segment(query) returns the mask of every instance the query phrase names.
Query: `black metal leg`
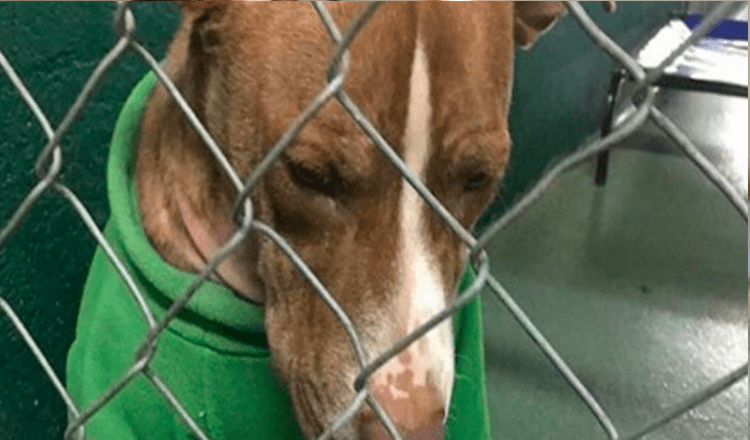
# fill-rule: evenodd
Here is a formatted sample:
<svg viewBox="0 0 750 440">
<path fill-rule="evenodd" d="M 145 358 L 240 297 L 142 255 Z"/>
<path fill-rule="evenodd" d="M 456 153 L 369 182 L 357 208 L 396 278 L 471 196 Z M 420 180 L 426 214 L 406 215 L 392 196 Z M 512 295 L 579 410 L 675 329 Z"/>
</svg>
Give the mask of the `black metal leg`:
<svg viewBox="0 0 750 440">
<path fill-rule="evenodd" d="M 621 82 L 625 75 L 623 71 L 617 69 L 612 75 L 610 85 L 607 96 L 607 107 L 605 116 L 602 123 L 601 132 L 602 137 L 606 136 L 610 133 L 612 126 L 614 109 Z M 595 184 L 598 186 L 605 186 L 608 170 L 609 150 L 600 153 L 597 158 L 597 167 L 595 177 Z"/>
<path fill-rule="evenodd" d="M 597 160 L 597 166 L 595 178 L 595 184 L 598 186 L 604 186 L 606 182 L 608 167 L 609 151 L 603 151 L 598 155 Z"/>
</svg>

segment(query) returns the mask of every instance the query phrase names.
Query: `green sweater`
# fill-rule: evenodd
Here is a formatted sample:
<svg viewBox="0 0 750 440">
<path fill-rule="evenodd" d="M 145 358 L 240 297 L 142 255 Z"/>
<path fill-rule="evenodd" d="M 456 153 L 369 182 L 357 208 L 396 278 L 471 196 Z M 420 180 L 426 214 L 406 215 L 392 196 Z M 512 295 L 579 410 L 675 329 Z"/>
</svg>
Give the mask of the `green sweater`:
<svg viewBox="0 0 750 440">
<path fill-rule="evenodd" d="M 240 299 L 227 288 L 207 281 L 160 337 L 150 365 L 197 423 L 213 439 L 264 439 L 297 440 L 302 438 L 285 388 L 276 375 L 271 363 L 263 326 L 263 308 Z M 147 334 L 147 324 L 130 293 L 101 249 L 97 249 L 84 287 L 74 341 L 67 358 L 67 387 L 79 409 L 84 410 L 125 374 L 134 362 L 135 353 Z M 140 116 L 156 83 L 154 75 L 150 72 L 136 87 L 124 105 L 114 132 L 108 161 L 107 186 L 111 215 L 105 229 L 105 235 L 142 292 L 156 319 L 161 317 L 171 302 L 181 295 L 195 276 L 169 266 L 150 244 L 141 227 L 133 179 L 134 157 Z M 485 381 L 480 297 L 479 296 L 455 316 L 456 378 L 447 426 L 447 439 L 485 440 L 490 438 Z M 113 440 L 156 439 L 188 439 L 193 437 L 167 402 L 145 376 L 139 375 L 85 424 L 86 438 Z M 462 281 L 462 290 L 472 279 L 468 270 Z"/>
</svg>

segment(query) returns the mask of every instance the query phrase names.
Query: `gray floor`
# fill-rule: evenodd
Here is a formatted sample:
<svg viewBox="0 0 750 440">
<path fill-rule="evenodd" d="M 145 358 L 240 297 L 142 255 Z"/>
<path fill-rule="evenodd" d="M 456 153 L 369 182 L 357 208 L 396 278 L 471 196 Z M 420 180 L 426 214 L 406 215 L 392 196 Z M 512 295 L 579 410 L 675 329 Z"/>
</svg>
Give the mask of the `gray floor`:
<svg viewBox="0 0 750 440">
<path fill-rule="evenodd" d="M 713 186 L 686 160 L 677 156 L 616 149 L 611 155 L 609 179 L 605 188 L 594 187 L 592 163 L 564 175 L 547 195 L 523 217 L 493 238 L 489 254 L 494 273 L 602 404 L 622 435 L 633 432 L 685 397 L 742 365 L 748 357 L 747 297 L 745 268 L 747 225 Z M 494 439 L 602 439 L 607 438 L 589 412 L 499 302 L 485 292 L 485 324 L 490 406 Z M 645 438 L 679 440 L 728 440 L 748 438 L 748 385 L 747 376 L 730 389 Z"/>
</svg>

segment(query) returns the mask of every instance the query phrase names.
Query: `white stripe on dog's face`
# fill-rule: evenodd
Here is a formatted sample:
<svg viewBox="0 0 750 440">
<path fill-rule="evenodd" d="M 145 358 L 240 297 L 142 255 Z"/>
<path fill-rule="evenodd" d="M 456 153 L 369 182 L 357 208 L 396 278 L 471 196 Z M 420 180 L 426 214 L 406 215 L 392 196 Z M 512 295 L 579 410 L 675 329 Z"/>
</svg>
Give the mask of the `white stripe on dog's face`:
<svg viewBox="0 0 750 440">
<path fill-rule="evenodd" d="M 397 302 L 396 319 L 399 324 L 399 329 L 409 333 L 445 307 L 446 290 L 437 266 L 437 262 L 428 245 L 426 215 L 429 208 L 409 183 L 404 180 L 400 202 L 400 237 L 399 264 L 401 269 L 400 286 Z M 451 323 L 449 319 L 433 329 L 384 366 L 381 370 L 382 378 L 410 376 L 414 387 L 427 387 L 436 389 L 439 400 L 445 402 L 445 412 L 447 416 L 454 375 L 453 345 Z M 425 169 L 432 151 L 430 140 L 430 123 L 432 110 L 430 103 L 430 81 L 427 60 L 424 50 L 418 41 L 415 53 L 410 82 L 410 94 L 404 140 L 404 160 L 414 174 L 424 181 Z M 407 393 L 388 379 L 391 396 L 395 398 L 407 398 Z"/>
</svg>

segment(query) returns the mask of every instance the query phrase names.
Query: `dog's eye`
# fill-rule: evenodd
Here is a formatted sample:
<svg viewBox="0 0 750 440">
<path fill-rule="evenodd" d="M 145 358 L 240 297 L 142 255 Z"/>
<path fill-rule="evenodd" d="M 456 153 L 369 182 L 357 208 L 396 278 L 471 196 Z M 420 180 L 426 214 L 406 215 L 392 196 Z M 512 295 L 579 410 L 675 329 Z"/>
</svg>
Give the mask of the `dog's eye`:
<svg viewBox="0 0 750 440">
<path fill-rule="evenodd" d="M 290 162 L 289 167 L 292 174 L 300 183 L 306 186 L 313 186 L 320 185 L 322 186 L 326 184 L 328 179 L 324 171 L 307 167 L 299 164 L 295 164 Z"/>
<path fill-rule="evenodd" d="M 476 191 L 485 188 L 490 182 L 490 177 L 487 173 L 480 171 L 472 173 L 465 181 L 464 184 L 464 190 L 468 192 L 472 191 Z"/>
<path fill-rule="evenodd" d="M 333 170 L 326 168 L 315 168 L 295 162 L 289 161 L 287 163 L 291 176 L 297 184 L 308 189 L 333 197 L 340 191 L 340 186 Z"/>
</svg>

